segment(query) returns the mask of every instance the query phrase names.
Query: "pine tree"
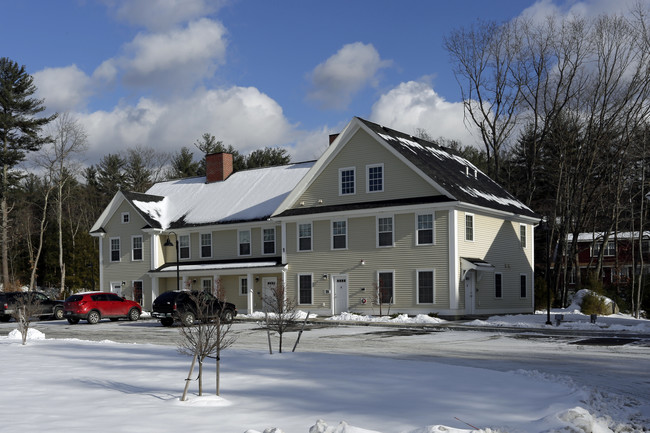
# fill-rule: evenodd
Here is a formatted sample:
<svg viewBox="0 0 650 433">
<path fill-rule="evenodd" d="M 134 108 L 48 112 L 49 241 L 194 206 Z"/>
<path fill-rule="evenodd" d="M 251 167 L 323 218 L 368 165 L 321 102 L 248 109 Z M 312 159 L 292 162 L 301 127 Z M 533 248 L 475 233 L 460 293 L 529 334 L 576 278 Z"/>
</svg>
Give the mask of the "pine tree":
<svg viewBox="0 0 650 433">
<path fill-rule="evenodd" d="M 41 129 L 57 116 L 37 117 L 37 115 L 45 110 L 42 100 L 33 98 L 36 88 L 33 82 L 33 77 L 27 73 L 24 66 L 20 66 L 15 62 L 3 56 L 0 60 L 0 139 L 2 148 L 0 150 L 0 164 L 2 168 L 0 198 L 2 257 L 2 274 L 4 287 L 8 287 L 10 283 L 8 260 L 8 235 L 10 227 L 8 195 L 10 188 L 16 184 L 20 177 L 14 169 L 18 164 L 24 160 L 27 152 L 38 150 L 43 143 L 47 142 L 48 138 L 40 136 Z"/>
</svg>

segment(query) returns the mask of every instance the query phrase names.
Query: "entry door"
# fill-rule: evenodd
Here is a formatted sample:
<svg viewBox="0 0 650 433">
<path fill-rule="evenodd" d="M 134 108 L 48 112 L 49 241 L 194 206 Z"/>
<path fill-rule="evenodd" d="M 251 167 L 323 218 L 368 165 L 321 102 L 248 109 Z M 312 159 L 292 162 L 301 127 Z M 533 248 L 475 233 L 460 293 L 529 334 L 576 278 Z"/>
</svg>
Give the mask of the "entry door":
<svg viewBox="0 0 650 433">
<path fill-rule="evenodd" d="M 277 286 L 277 277 L 263 277 L 262 280 L 262 295 L 264 300 L 269 299 L 269 301 L 263 301 L 263 309 L 267 310 L 267 302 L 273 303 L 272 298 L 273 300 L 274 294 L 274 290 Z"/>
<path fill-rule="evenodd" d="M 111 282 L 111 292 L 117 294 L 118 296 L 122 296 L 122 287 L 121 282 Z"/>
<path fill-rule="evenodd" d="M 346 274 L 339 276 L 335 276 L 334 295 L 334 314 L 339 314 L 348 311 L 348 283 Z"/>
<path fill-rule="evenodd" d="M 465 282 L 465 308 L 466 314 L 471 315 L 475 314 L 476 290 L 476 275 L 475 271 L 471 270 L 466 273 Z"/>
</svg>

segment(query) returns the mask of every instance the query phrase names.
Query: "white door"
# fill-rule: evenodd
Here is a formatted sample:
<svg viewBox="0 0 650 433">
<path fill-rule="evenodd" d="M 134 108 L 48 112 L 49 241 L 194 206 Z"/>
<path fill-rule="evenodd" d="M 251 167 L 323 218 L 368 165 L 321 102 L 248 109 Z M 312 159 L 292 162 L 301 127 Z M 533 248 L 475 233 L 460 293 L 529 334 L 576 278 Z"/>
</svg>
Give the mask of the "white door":
<svg viewBox="0 0 650 433">
<path fill-rule="evenodd" d="M 122 296 L 122 287 L 121 282 L 111 282 L 111 291 L 119 296 Z"/>
<path fill-rule="evenodd" d="M 340 276 L 335 276 L 334 278 L 335 282 L 334 287 L 334 304 L 334 314 L 339 314 L 348 311 L 348 284 L 346 275 L 342 275 Z"/>
<path fill-rule="evenodd" d="M 466 273 L 465 282 L 465 308 L 466 314 L 471 315 L 475 314 L 476 282 L 476 271 L 471 270 Z"/>
<path fill-rule="evenodd" d="M 263 303 L 263 309 L 266 310 L 267 308 L 267 303 L 269 302 L 273 303 L 272 299 L 274 298 L 274 291 L 277 286 L 277 277 L 263 277 L 262 280 L 262 295 L 264 300 Z M 265 300 L 269 299 L 269 301 Z"/>
</svg>

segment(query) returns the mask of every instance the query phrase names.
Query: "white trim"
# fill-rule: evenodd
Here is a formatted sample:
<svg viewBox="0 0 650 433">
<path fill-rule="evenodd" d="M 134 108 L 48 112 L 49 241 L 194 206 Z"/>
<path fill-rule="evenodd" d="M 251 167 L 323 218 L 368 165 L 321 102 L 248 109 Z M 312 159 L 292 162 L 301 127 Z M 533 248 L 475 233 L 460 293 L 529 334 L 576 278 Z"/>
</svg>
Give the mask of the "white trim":
<svg viewBox="0 0 650 433">
<path fill-rule="evenodd" d="M 99 238 L 99 289 L 103 291 L 104 270 L 103 249 L 103 241 L 104 237 L 102 236 L 100 237 Z M 94 279 L 94 274 L 93 277 Z"/>
<path fill-rule="evenodd" d="M 348 239 L 349 241 L 348 232 L 348 223 L 347 219 L 334 219 L 330 221 L 330 246 L 331 250 L 336 251 L 343 251 L 348 250 Z M 345 223 L 345 248 L 334 248 L 334 223 L 341 222 Z M 340 234 L 336 236 L 341 236 Z"/>
<path fill-rule="evenodd" d="M 252 229 L 237 229 L 237 257 L 247 257 L 252 255 Z M 248 246 L 249 246 L 247 254 L 241 254 L 241 246 L 246 244 L 246 242 L 242 242 L 241 237 L 242 233 L 248 233 Z"/>
<path fill-rule="evenodd" d="M 448 214 L 449 244 L 449 261 L 448 265 L 449 269 L 449 307 L 451 311 L 459 309 L 460 285 L 460 273 L 459 269 L 460 265 L 460 260 L 458 256 L 458 211 L 454 209 L 450 209 Z"/>
<path fill-rule="evenodd" d="M 275 255 L 277 251 L 277 231 L 275 226 L 271 227 L 261 227 L 261 254 L 264 255 Z M 266 230 L 272 230 L 273 232 L 273 252 L 269 253 L 265 253 L 265 240 L 264 231 Z"/>
<path fill-rule="evenodd" d="M 382 273 L 390 273 L 392 276 L 392 301 L 385 305 L 396 305 L 396 298 L 395 281 L 396 283 L 395 274 L 395 269 L 391 270 L 376 270 L 376 281 L 378 293 L 372 295 L 375 296 L 376 294 L 377 298 L 376 297 L 375 302 L 379 301 L 380 286 L 379 285 L 380 280 L 379 275 Z"/>
<path fill-rule="evenodd" d="M 385 172 L 384 163 L 376 163 L 374 164 L 370 164 L 366 165 L 366 193 L 371 194 L 384 192 L 385 188 Z M 370 168 L 381 167 L 381 189 L 374 191 L 370 191 Z"/>
<path fill-rule="evenodd" d="M 109 261 L 112 263 L 117 263 L 121 262 L 121 240 L 119 236 L 117 237 L 110 237 L 109 240 Z M 112 252 L 114 251 L 113 248 L 113 240 L 117 240 L 118 242 L 118 256 L 119 254 L 118 260 L 113 260 L 113 256 Z"/>
<path fill-rule="evenodd" d="M 422 269 L 415 269 L 416 275 L 416 291 L 415 296 L 416 304 L 427 305 L 434 305 L 436 300 L 436 287 L 435 280 L 436 274 L 434 268 L 426 268 Z M 432 272 L 432 302 L 421 302 L 419 298 L 420 292 L 420 272 Z"/>
<path fill-rule="evenodd" d="M 128 212 L 122 212 L 120 216 L 120 220 L 121 224 L 128 224 L 131 222 L 130 213 Z M 126 216 L 126 220 L 125 222 L 125 218 Z"/>
<path fill-rule="evenodd" d="M 213 256 L 213 239 L 212 232 L 199 232 L 199 257 L 202 259 L 208 258 L 212 258 Z M 210 254 L 206 256 L 207 255 L 203 255 L 203 236 L 206 236 L 204 235 L 208 235 L 210 240 L 209 244 L 210 250 Z"/>
<path fill-rule="evenodd" d="M 131 238 L 131 261 L 133 262 L 137 262 L 144 261 L 144 236 L 142 235 L 132 235 Z M 140 238 L 141 242 L 141 246 L 140 248 L 141 254 L 141 258 L 139 259 L 135 259 L 134 256 L 134 251 L 135 249 L 133 243 L 135 238 Z"/>
<path fill-rule="evenodd" d="M 296 280 L 297 294 L 297 305 L 314 305 L 314 278 L 313 273 L 304 272 L 296 274 L 297 282 Z M 310 276 L 310 297 L 311 303 L 301 303 L 300 298 L 301 287 L 300 286 L 300 276 Z"/>
<path fill-rule="evenodd" d="M 350 167 L 343 167 L 338 169 L 338 196 L 349 196 L 356 195 L 357 189 L 356 170 L 356 166 Z M 343 190 L 343 184 L 342 175 L 344 171 L 353 171 L 353 192 L 349 193 L 343 193 L 342 188 Z"/>
<path fill-rule="evenodd" d="M 313 221 L 307 222 L 296 222 L 296 252 L 308 252 L 313 251 L 314 247 L 314 238 Z M 310 249 L 300 249 L 300 225 L 310 225 Z"/>
<path fill-rule="evenodd" d="M 207 278 L 204 277 L 200 278 L 200 286 L 199 290 L 203 291 L 207 288 L 204 286 L 204 282 L 206 281 L 210 281 L 210 285 L 209 290 L 210 288 L 210 293 L 214 293 L 215 285 L 213 282 L 213 278 Z"/>
<path fill-rule="evenodd" d="M 376 215 L 376 248 L 390 248 L 395 246 L 395 218 L 393 214 L 389 215 Z M 391 245 L 380 245 L 379 239 L 380 239 L 379 223 L 379 219 L 386 219 L 391 218 Z M 381 233 L 387 233 L 386 231 Z"/>
<path fill-rule="evenodd" d="M 178 256 L 180 256 L 176 258 L 177 261 L 186 260 L 191 260 L 192 255 L 191 252 L 191 247 L 192 243 L 190 234 L 177 234 L 175 240 L 178 244 L 178 249 L 174 248 L 175 252 L 178 251 Z M 183 258 L 181 253 L 181 249 L 180 238 L 182 238 L 183 237 L 187 237 L 188 243 L 187 250 L 188 248 L 188 257 Z"/>
<path fill-rule="evenodd" d="M 282 263 L 286 263 L 287 261 L 287 223 L 283 221 L 281 223 L 281 259 Z M 296 229 L 297 231 L 297 227 L 296 225 Z"/>
<path fill-rule="evenodd" d="M 476 236 L 476 223 L 475 214 L 473 213 L 465 212 L 464 214 L 463 223 L 464 221 L 463 228 L 463 235 L 464 233 L 463 240 L 466 242 L 475 242 Z M 467 218 L 471 216 L 472 224 L 471 231 L 472 229 L 471 235 L 472 239 L 468 239 L 467 232 Z"/>
<path fill-rule="evenodd" d="M 528 247 L 528 236 L 527 225 L 520 222 L 519 227 L 519 237 L 521 245 L 523 249 L 527 249 Z M 522 228 L 523 230 L 523 237 L 522 234 Z"/>
<path fill-rule="evenodd" d="M 415 228 L 414 226 L 415 235 L 414 236 L 415 246 L 427 246 L 436 245 L 436 229 L 435 231 L 436 214 L 434 210 L 428 211 L 423 209 L 423 211 L 415 213 Z M 432 243 L 419 243 L 419 222 L 418 218 L 425 215 L 431 215 L 432 219 L 432 228 L 431 226 L 432 234 Z"/>
<path fill-rule="evenodd" d="M 239 276 L 238 281 L 239 282 L 238 287 L 238 295 L 241 296 L 248 296 L 248 294 L 251 290 L 251 289 L 248 285 L 249 280 L 248 275 L 244 276 Z M 246 285 L 247 285 L 246 289 L 246 293 L 242 293 L 242 286 L 243 288 L 242 282 L 243 282 L 246 281 Z"/>
</svg>

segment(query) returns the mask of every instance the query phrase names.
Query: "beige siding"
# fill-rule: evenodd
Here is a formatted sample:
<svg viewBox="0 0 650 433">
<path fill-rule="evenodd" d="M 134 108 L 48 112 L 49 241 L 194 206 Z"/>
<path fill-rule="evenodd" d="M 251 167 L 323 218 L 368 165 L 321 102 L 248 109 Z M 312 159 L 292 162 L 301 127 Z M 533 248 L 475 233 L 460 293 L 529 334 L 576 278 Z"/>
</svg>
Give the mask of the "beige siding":
<svg viewBox="0 0 650 433">
<path fill-rule="evenodd" d="M 431 195 L 439 195 L 438 191 L 385 148 L 381 146 L 363 130 L 359 130 L 335 157 L 312 184 L 295 203 L 293 207 L 316 207 L 320 205 L 346 204 L 373 201 L 398 199 Z M 384 172 L 384 192 L 366 193 L 366 165 L 383 164 Z M 356 173 L 356 193 L 352 195 L 339 196 L 339 168 L 355 167 Z"/>
<path fill-rule="evenodd" d="M 377 247 L 376 216 L 354 217 L 347 218 L 348 242 L 346 250 L 331 250 L 331 220 L 313 220 L 313 240 L 314 250 L 310 252 L 297 252 L 296 223 L 287 223 L 287 258 L 289 265 L 287 277 L 288 293 L 297 296 L 298 274 L 313 274 L 313 304 L 307 307 L 328 311 L 332 309 L 330 289 L 332 275 L 348 275 L 349 310 L 372 312 L 371 301 L 377 285 L 377 271 L 394 271 L 394 304 L 390 307 L 392 312 L 397 312 L 401 309 L 418 310 L 429 312 L 449 308 L 448 253 L 448 213 L 439 211 L 435 213 L 435 245 L 415 246 L 416 213 L 387 214 L 394 217 L 394 247 Z M 435 304 L 417 304 L 417 287 L 416 272 L 418 270 L 435 270 Z M 375 313 L 378 313 L 378 306 L 374 306 Z"/>
<path fill-rule="evenodd" d="M 510 221 L 481 214 L 461 211 L 458 215 L 458 239 L 459 257 L 481 258 L 494 266 L 494 273 L 483 272 L 477 284 L 478 291 L 476 303 L 477 313 L 481 310 L 524 311 L 531 311 L 533 307 L 533 275 L 532 226 L 527 225 L 527 241 L 526 248 L 522 247 L 520 236 L 520 223 L 516 221 Z M 474 241 L 465 241 L 465 217 L 467 213 L 474 214 Z M 495 296 L 494 274 L 498 273 L 502 274 L 502 285 L 503 293 L 501 299 Z M 521 274 L 526 275 L 527 283 L 526 297 L 522 298 L 520 294 L 520 278 Z M 460 280 L 460 299 L 461 307 L 465 306 L 464 282 Z"/>
</svg>

